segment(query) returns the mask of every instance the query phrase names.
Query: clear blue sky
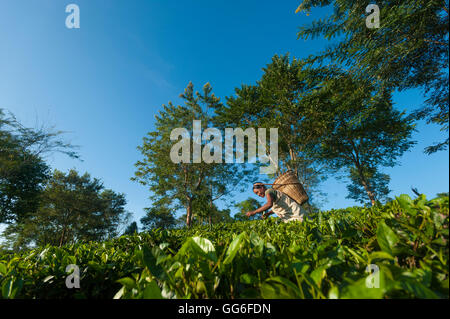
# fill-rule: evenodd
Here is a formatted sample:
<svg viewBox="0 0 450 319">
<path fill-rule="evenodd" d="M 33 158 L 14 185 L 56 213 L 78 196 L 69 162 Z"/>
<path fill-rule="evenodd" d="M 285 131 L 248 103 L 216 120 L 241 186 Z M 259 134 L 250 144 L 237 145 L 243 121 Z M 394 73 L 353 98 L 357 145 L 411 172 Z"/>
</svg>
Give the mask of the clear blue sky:
<svg viewBox="0 0 450 319">
<path fill-rule="evenodd" d="M 73 167 L 101 179 L 106 187 L 126 194 L 129 209 L 137 222 L 143 215 L 143 208 L 149 206 L 148 191 L 142 186 L 129 180 L 134 174 L 134 164 L 141 156 L 136 149 L 145 134 L 153 129 L 154 115 L 168 101 L 179 102 L 179 95 L 191 80 L 197 89 L 209 81 L 216 95 L 223 98 L 233 93 L 234 88 L 244 83 L 251 84 L 260 78 L 264 66 L 269 63 L 273 55 L 287 53 L 300 58 L 324 49 L 328 42 L 322 39 L 305 41 L 296 39 L 297 27 L 327 14 L 327 10 L 313 10 L 309 16 L 303 13 L 294 14 L 300 0 L 271 1 L 253 0 L 237 1 L 123 0 L 119 1 L 85 0 L 58 1 L 54 0 L 3 0 L 0 4 L 0 107 L 12 111 L 24 125 L 34 126 L 36 122 L 54 125 L 58 129 L 71 132 L 65 136 L 73 143 L 81 146 L 79 151 L 84 161 L 72 160 L 60 155 L 52 155 L 48 160 L 52 167 L 65 171 Z M 383 170 L 391 176 L 391 197 L 404 193 L 411 194 L 411 186 L 415 186 L 429 197 L 448 190 L 448 151 L 428 156 L 422 153 L 424 147 L 444 138 L 438 127 L 420 123 L 414 137 L 419 142 L 415 148 L 400 159 L 401 165 Z M 356 204 L 346 198 L 345 182 L 330 178 L 321 189 L 329 195 L 323 209 L 346 207 Z M 395 95 L 396 108 L 412 111 L 424 100 L 417 90 Z M 79 5 L 81 13 L 81 29 L 67 29 L 65 7 L 71 3 Z M 238 200 L 252 195 L 249 184 L 249 193 L 236 196 Z"/>
</svg>

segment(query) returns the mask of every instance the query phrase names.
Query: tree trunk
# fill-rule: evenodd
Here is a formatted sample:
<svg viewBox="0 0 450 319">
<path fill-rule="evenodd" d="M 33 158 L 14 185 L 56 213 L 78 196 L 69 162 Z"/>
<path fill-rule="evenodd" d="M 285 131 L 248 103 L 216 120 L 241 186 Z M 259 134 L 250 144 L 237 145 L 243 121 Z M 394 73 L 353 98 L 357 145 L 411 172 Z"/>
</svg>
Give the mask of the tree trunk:
<svg viewBox="0 0 450 319">
<path fill-rule="evenodd" d="M 188 200 L 187 211 L 186 224 L 189 229 L 191 227 L 192 217 L 192 200 L 190 197 Z"/>
<path fill-rule="evenodd" d="M 360 166 L 358 165 L 357 167 L 360 177 L 361 182 L 371 202 L 372 206 L 374 206 L 376 202 L 375 201 L 375 195 L 371 189 L 370 188 L 365 178 L 362 170 Z"/>
<path fill-rule="evenodd" d="M 213 199 L 212 195 L 213 197 L 212 190 L 212 184 L 211 186 L 211 190 L 210 205 L 209 218 L 208 217 L 209 221 L 209 224 L 211 227 L 212 223 L 211 217 L 213 210 Z"/>
<path fill-rule="evenodd" d="M 66 228 L 66 226 L 64 226 L 60 240 L 59 247 L 62 247 L 65 234 Z"/>
<path fill-rule="evenodd" d="M 291 170 L 296 172 L 297 174 L 297 169 L 296 167 L 294 171 L 294 166 L 290 164 L 292 164 L 296 161 L 296 157 L 294 151 L 290 145 L 289 147 L 290 163 L 288 164 L 287 165 L 288 170 Z"/>
<path fill-rule="evenodd" d="M 349 140 L 355 153 L 353 156 L 353 160 L 358 171 L 359 176 L 362 184 L 371 202 L 372 206 L 376 205 L 375 204 L 375 195 L 371 189 L 370 188 L 365 178 L 364 174 L 362 170 L 361 164 L 358 153 L 358 150 L 353 140 Z"/>
<path fill-rule="evenodd" d="M 68 226 L 70 215 L 71 217 L 72 212 L 70 209 L 65 215 L 63 219 L 63 228 L 59 243 L 59 247 L 63 247 L 62 246 L 64 242 L 64 238 L 66 235 L 66 231 Z"/>
<path fill-rule="evenodd" d="M 365 180 L 362 180 L 362 183 L 367 194 L 371 202 L 372 206 L 374 206 L 376 202 L 375 201 L 375 196 L 374 194 L 370 189 Z"/>
</svg>

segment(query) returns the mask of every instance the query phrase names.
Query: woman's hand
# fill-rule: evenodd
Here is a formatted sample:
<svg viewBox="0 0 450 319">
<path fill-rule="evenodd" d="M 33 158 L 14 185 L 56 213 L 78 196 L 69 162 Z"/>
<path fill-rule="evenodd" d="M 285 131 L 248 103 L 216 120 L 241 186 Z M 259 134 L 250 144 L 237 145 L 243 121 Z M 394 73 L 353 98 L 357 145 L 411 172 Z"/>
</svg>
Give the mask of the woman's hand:
<svg viewBox="0 0 450 319">
<path fill-rule="evenodd" d="M 247 217 L 250 217 L 254 215 L 255 213 L 252 211 L 250 211 L 245 214 Z"/>
</svg>

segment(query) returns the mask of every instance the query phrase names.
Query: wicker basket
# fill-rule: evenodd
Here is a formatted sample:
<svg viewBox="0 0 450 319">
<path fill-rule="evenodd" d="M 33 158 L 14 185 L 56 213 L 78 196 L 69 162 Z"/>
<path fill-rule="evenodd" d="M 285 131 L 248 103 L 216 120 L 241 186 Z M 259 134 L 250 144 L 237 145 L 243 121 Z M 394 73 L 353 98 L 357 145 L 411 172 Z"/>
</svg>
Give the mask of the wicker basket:
<svg viewBox="0 0 450 319">
<path fill-rule="evenodd" d="M 302 205 L 307 202 L 309 198 L 303 186 L 299 181 L 296 175 L 293 171 L 287 171 L 276 179 L 272 187 L 275 189 L 280 191 L 284 193 L 294 200 L 300 205 Z"/>
</svg>

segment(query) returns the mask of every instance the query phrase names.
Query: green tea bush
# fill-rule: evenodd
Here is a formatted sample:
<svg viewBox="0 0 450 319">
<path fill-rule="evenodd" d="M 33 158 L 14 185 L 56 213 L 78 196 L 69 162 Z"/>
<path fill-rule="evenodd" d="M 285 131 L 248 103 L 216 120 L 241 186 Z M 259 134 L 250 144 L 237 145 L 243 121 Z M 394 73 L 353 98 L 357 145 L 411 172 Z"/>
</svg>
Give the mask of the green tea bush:
<svg viewBox="0 0 450 319">
<path fill-rule="evenodd" d="M 448 196 L 427 201 L 423 195 L 414 200 L 405 194 L 390 203 L 367 208 L 355 207 L 318 213 L 303 222 L 282 223 L 277 219 L 238 222 L 197 227 L 189 229 L 157 230 L 130 236 L 125 236 L 102 243 L 92 242 L 60 247 L 47 246 L 18 254 L 3 253 L 0 257 L 0 283 L 2 298 L 449 298 L 449 282 L 448 269 L 449 205 Z M 66 266 L 76 264 L 80 270 L 80 288 L 67 289 L 66 284 Z"/>
</svg>

